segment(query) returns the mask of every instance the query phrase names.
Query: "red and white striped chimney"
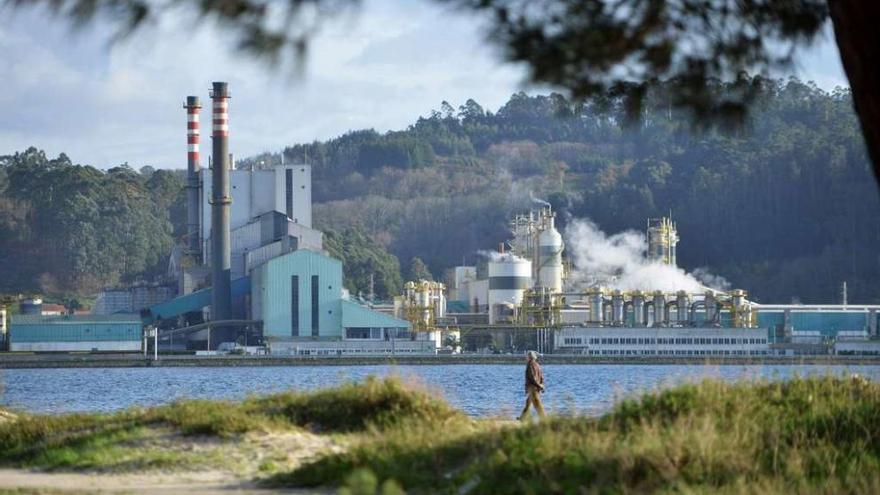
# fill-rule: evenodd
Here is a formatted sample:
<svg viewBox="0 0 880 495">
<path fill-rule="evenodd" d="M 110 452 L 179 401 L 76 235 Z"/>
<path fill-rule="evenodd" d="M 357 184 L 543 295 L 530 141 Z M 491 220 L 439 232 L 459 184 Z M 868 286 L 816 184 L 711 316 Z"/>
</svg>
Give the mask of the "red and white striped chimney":
<svg viewBox="0 0 880 495">
<path fill-rule="evenodd" d="M 212 153 L 213 157 L 211 205 L 212 213 L 212 264 L 212 320 L 229 320 L 232 312 L 231 301 L 230 208 L 232 201 L 230 191 L 228 105 L 230 96 L 226 82 L 214 82 L 211 94 L 213 111 L 212 124 Z M 218 328 L 216 342 L 235 340 L 234 329 L 226 328 Z"/>
<path fill-rule="evenodd" d="M 200 162 L 199 149 L 200 135 L 199 122 L 200 102 L 198 96 L 188 96 L 184 105 L 187 113 L 187 197 L 187 245 L 191 255 L 197 255 L 201 249 L 199 226 L 199 178 Z"/>
</svg>

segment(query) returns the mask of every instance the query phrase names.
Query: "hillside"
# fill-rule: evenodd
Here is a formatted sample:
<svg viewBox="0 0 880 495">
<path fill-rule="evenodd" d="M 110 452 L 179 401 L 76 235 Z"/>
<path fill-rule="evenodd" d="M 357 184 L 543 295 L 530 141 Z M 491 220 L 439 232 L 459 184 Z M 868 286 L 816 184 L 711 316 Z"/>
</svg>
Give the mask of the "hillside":
<svg viewBox="0 0 880 495">
<path fill-rule="evenodd" d="M 837 302 L 841 283 L 847 280 L 851 302 L 880 302 L 880 289 L 873 282 L 880 273 L 876 247 L 880 238 L 880 200 L 847 89 L 830 93 L 798 80 L 755 79 L 756 103 L 744 123 L 723 128 L 698 125 L 700 120 L 669 107 L 661 89 L 649 94 L 649 107 L 638 122 L 625 121 L 624 101 L 612 97 L 573 104 L 560 95 L 533 96 L 517 93 L 494 114 L 470 99 L 457 109 L 444 102 L 441 108 L 400 132 L 355 131 L 330 141 L 291 146 L 284 150 L 286 160 L 304 160 L 314 164 L 315 216 L 320 228 L 360 228 L 409 266 L 411 258 L 420 257 L 437 278 L 460 262 L 477 262 L 477 251 L 491 248 L 506 237 L 505 223 L 510 213 L 528 208 L 536 196 L 550 201 L 559 213 L 562 228 L 572 218 L 590 218 L 607 233 L 644 228 L 645 218 L 673 213 L 683 240 L 679 246 L 679 263 L 689 270 L 704 266 L 764 302 Z M 250 162 L 280 163 L 280 154 L 264 154 Z"/>
<path fill-rule="evenodd" d="M 470 99 L 456 109 L 448 103 L 405 129 L 382 134 L 371 130 L 353 131 L 329 141 L 293 145 L 283 150 L 286 160 L 313 163 L 316 226 L 328 232 L 330 250 L 345 261 L 349 290 L 368 293 L 371 272 L 380 298 L 394 295 L 413 267 L 426 267 L 440 280 L 454 264 L 479 262 L 478 251 L 491 249 L 507 237 L 506 222 L 511 213 L 529 208 L 537 197 L 549 201 L 558 212 L 561 230 L 575 218 L 590 218 L 606 233 L 643 229 L 646 218 L 672 213 L 680 231 L 679 263 L 689 270 L 704 268 L 745 289 L 759 302 L 837 302 L 842 281 L 848 284 L 850 302 L 880 303 L 880 288 L 874 282 L 880 275 L 880 196 L 870 168 L 848 90 L 825 91 L 797 80 L 752 80 L 756 103 L 744 122 L 719 129 L 671 107 L 661 88 L 648 94 L 649 107 L 637 122 L 626 121 L 625 102 L 613 96 L 574 103 L 557 94 L 533 96 L 518 93 L 494 113 Z M 35 148 L 0 159 L 0 290 L 87 293 L 102 285 L 162 273 L 165 253 L 183 231 L 182 171 L 135 170 L 124 165 L 105 172 L 72 163 L 65 155 L 51 160 Z M 282 161 L 280 151 L 239 161 L 240 166 L 272 166 Z"/>
</svg>

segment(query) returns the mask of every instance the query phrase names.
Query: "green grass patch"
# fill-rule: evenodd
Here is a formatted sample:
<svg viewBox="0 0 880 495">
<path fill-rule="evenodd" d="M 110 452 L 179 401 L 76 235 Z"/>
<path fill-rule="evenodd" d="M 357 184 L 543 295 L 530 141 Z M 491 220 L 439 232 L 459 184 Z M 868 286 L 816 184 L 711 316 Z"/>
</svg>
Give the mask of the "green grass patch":
<svg viewBox="0 0 880 495">
<path fill-rule="evenodd" d="M 707 381 L 624 400 L 603 418 L 553 418 L 543 423 L 502 428 L 453 419 L 443 422 L 421 422 L 393 425 L 356 443 L 345 453 L 328 456 L 294 471 L 273 476 L 268 483 L 277 486 L 335 486 L 355 472 L 369 471 L 377 483 L 394 482 L 410 492 L 444 493 L 880 493 L 880 386 L 862 379 L 826 377 L 764 383 L 729 383 Z"/>
<path fill-rule="evenodd" d="M 442 401 L 434 398 L 426 392 L 407 387 L 397 378 L 378 379 L 370 378 L 360 384 L 352 383 L 312 393 L 283 393 L 236 402 L 195 400 L 181 401 L 169 405 L 146 409 L 134 409 L 112 414 L 18 415 L 15 420 L 0 422 L 0 465 L 36 467 L 55 469 L 85 469 L 126 470 L 191 465 L 198 462 L 196 455 L 177 452 L 167 443 L 155 447 L 149 442 L 158 430 L 168 431 L 173 435 L 231 439 L 250 431 L 290 430 L 303 427 L 325 432 L 352 432 L 390 427 L 404 421 L 436 421 L 463 416 Z"/>
</svg>

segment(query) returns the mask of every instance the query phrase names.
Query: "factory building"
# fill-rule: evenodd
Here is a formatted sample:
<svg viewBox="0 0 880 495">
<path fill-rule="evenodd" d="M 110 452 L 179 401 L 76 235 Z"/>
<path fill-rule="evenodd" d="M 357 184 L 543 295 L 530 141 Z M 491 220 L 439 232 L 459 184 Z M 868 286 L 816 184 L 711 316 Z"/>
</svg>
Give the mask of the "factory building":
<svg viewBox="0 0 880 495">
<path fill-rule="evenodd" d="M 18 314 L 11 317 L 8 347 L 10 351 L 51 352 L 56 351 L 82 351 L 135 352 L 141 350 L 142 324 L 140 316 L 132 314 L 95 317 L 88 315 L 64 316 L 49 316 L 26 314 Z"/>
<path fill-rule="evenodd" d="M 510 225 L 513 236 L 506 244 L 501 245 L 499 251 L 491 256 L 488 262 L 488 276 L 482 279 L 478 278 L 476 266 L 460 266 L 454 268 L 454 285 L 450 291 L 450 300 L 456 307 L 469 306 L 470 312 L 487 314 L 489 324 L 515 323 L 517 310 L 522 303 L 525 292 L 532 287 L 542 287 L 554 293 L 561 293 L 563 289 L 564 269 L 562 259 L 564 248 L 562 237 L 555 226 L 555 213 L 547 206 L 539 210 L 515 216 Z"/>
<path fill-rule="evenodd" d="M 662 218 L 653 218 L 648 220 L 646 230 L 648 246 L 648 258 L 650 261 L 675 266 L 677 266 L 677 245 L 680 239 L 675 225 L 671 218 L 664 217 Z"/>
<path fill-rule="evenodd" d="M 679 357 L 766 356 L 769 350 L 766 330 L 754 328 L 689 328 L 685 327 L 667 328 L 660 327 L 634 328 L 622 328 L 604 327 L 582 328 L 570 327 L 561 329 L 555 336 L 554 348 L 556 352 L 606 357 L 627 357 L 640 356 Z"/>
<path fill-rule="evenodd" d="M 605 288 L 597 284 L 615 281 L 596 281 L 590 286 L 566 286 L 563 241 L 555 227 L 553 212 L 546 206 L 537 211 L 515 216 L 510 225 L 511 239 L 488 259 L 488 277 L 480 279 L 475 266 L 455 267 L 447 315 L 462 330 L 468 350 L 509 349 L 524 346 L 542 351 L 606 357 L 659 356 L 694 356 L 735 357 L 843 353 L 874 353 L 873 341 L 878 335 L 878 306 L 855 306 L 762 305 L 749 301 L 744 290 L 721 291 L 706 288 L 702 291 L 625 291 Z M 677 266 L 677 246 L 681 238 L 671 218 L 648 219 L 646 231 L 646 262 Z"/>
<path fill-rule="evenodd" d="M 170 299 L 176 295 L 175 287 L 154 283 L 141 282 L 132 286 L 108 288 L 99 293 L 92 309 L 92 315 L 108 315 L 118 313 L 136 313 L 142 309 Z"/>
<path fill-rule="evenodd" d="M 215 83 L 212 95 L 212 138 L 213 158 L 209 169 L 201 169 L 199 162 L 198 98 L 187 98 L 188 171 L 189 179 L 188 210 L 197 212 L 189 229 L 190 235 L 198 235 L 198 242 L 190 242 L 190 253 L 202 262 L 181 272 L 181 297 L 151 306 L 144 313 L 148 324 L 173 321 L 188 313 L 201 312 L 209 324 L 192 325 L 197 330 L 187 335 L 197 347 L 201 341 L 212 348 L 241 338 L 241 327 L 257 325 L 262 328 L 262 336 L 272 353 L 306 355 L 335 354 L 433 353 L 437 344 L 414 334 L 409 322 L 370 309 L 346 299 L 343 284 L 342 263 L 323 253 L 323 233 L 312 228 L 311 187 L 311 168 L 304 164 L 283 164 L 271 170 L 236 170 L 229 152 L 229 91 L 225 83 Z M 187 331 L 185 326 L 170 331 Z"/>
<path fill-rule="evenodd" d="M 235 230 L 247 224 L 264 213 L 275 211 L 283 214 L 293 222 L 308 228 L 312 228 L 311 182 L 311 166 L 304 164 L 275 166 L 273 170 L 229 170 L 229 177 L 231 192 L 233 199 L 230 210 L 230 229 Z M 211 237 L 211 199 L 213 192 L 210 169 L 201 169 L 198 174 L 200 225 L 200 243 L 204 250 Z"/>
</svg>

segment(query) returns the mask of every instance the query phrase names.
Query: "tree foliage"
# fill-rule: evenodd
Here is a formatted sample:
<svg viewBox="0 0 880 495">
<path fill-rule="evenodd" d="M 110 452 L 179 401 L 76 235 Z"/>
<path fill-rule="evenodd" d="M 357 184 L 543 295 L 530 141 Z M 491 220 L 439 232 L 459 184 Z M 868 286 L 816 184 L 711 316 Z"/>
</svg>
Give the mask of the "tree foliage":
<svg viewBox="0 0 880 495">
<path fill-rule="evenodd" d="M 409 281 L 418 281 L 422 280 L 433 281 L 434 279 L 427 265 L 418 257 L 415 257 L 411 259 L 406 279 Z"/>
<path fill-rule="evenodd" d="M 589 217 L 607 232 L 643 228 L 645 218 L 672 212 L 680 228 L 679 261 L 686 268 L 708 267 L 763 302 L 827 302 L 836 300 L 841 282 L 848 281 L 851 302 L 879 302 L 880 291 L 874 282 L 880 275 L 876 246 L 880 244 L 880 203 L 847 89 L 826 92 L 797 80 L 752 79 L 757 104 L 744 125 L 735 129 L 693 129 L 688 112 L 669 104 L 670 95 L 661 84 L 646 94 L 647 105 L 636 125 L 626 125 L 626 99 L 609 95 L 574 101 L 557 94 L 532 96 L 517 94 L 493 113 L 471 99 L 456 109 L 449 103 L 404 130 L 385 134 L 357 130 L 332 140 L 288 147 L 286 162 L 307 159 L 313 166 L 316 227 L 326 230 L 325 248 L 344 262 L 347 286 L 354 294 L 369 294 L 371 273 L 380 299 L 397 294 L 402 286 L 400 260 L 407 260 L 407 276 L 416 257 L 436 275 L 458 264 L 480 264 L 479 251 L 492 249 L 509 236 L 506 225 L 511 214 L 531 207 L 536 197 L 553 203 L 561 230 L 572 217 Z M 35 148 L 0 159 L 0 283 L 17 291 L 55 289 L 85 292 L 100 285 L 161 272 L 173 238 L 184 233 L 183 173 L 163 170 L 136 171 L 124 165 L 105 172 L 72 163 L 64 154 L 51 160 Z M 363 150 L 388 142 L 416 143 L 435 152 L 407 161 L 362 162 Z M 240 161 L 243 166 L 271 166 L 280 162 L 281 152 Z M 736 91 L 735 86 L 716 84 L 714 92 Z"/>
<path fill-rule="evenodd" d="M 401 278 L 399 261 L 394 255 L 390 254 L 377 244 L 361 230 L 356 228 L 347 228 L 340 231 L 328 230 L 324 232 L 324 247 L 331 256 L 342 261 L 345 286 L 353 295 L 367 297 L 372 289 L 377 297 L 381 299 L 388 299 L 400 293 L 403 283 Z"/>
<path fill-rule="evenodd" d="M 506 222 L 511 214 L 532 206 L 532 196 L 549 200 L 559 212 L 558 222 L 563 229 L 569 217 L 591 217 L 607 232 L 644 228 L 645 218 L 672 212 L 683 236 L 678 258 L 686 268 L 708 267 L 763 301 L 789 302 L 793 297 L 805 302 L 835 302 L 843 280 L 847 280 L 852 301 L 879 301 L 880 294 L 871 280 L 880 274 L 874 246 L 880 241 L 880 206 L 848 91 L 842 89 L 829 93 L 799 81 L 755 78 L 748 83 L 759 89 L 755 96 L 759 104 L 743 126 L 732 130 L 693 130 L 688 113 L 670 106 L 662 85 L 647 93 L 647 106 L 637 126 L 622 125 L 626 117 L 625 98 L 603 97 L 574 102 L 559 95 L 535 96 L 516 94 L 495 113 L 481 109 L 451 116 L 438 112 L 417 121 L 405 132 L 413 138 L 428 140 L 450 135 L 474 150 L 469 155 L 437 154 L 435 165 L 410 168 L 385 167 L 369 172 L 347 157 L 358 155 L 350 134 L 335 140 L 309 145 L 326 151 L 314 166 L 316 220 L 320 226 L 341 229 L 355 225 L 402 260 L 418 257 L 437 272 L 461 263 L 476 264 L 478 251 L 491 249 L 508 236 Z M 719 84 L 712 91 L 722 92 L 736 88 Z"/>
<path fill-rule="evenodd" d="M 183 184 L 181 176 L 171 171 L 156 171 L 147 178 L 125 165 L 103 172 L 90 166 L 74 165 L 64 153 L 51 160 L 34 147 L 22 152 L 0 157 L 4 186 L 0 209 L 0 227 L 4 232 L 0 245 L 0 277 L 2 286 L 8 289 L 38 291 L 89 291 L 104 285 L 163 272 L 172 243 L 172 219 L 169 214 L 179 197 Z"/>
</svg>

